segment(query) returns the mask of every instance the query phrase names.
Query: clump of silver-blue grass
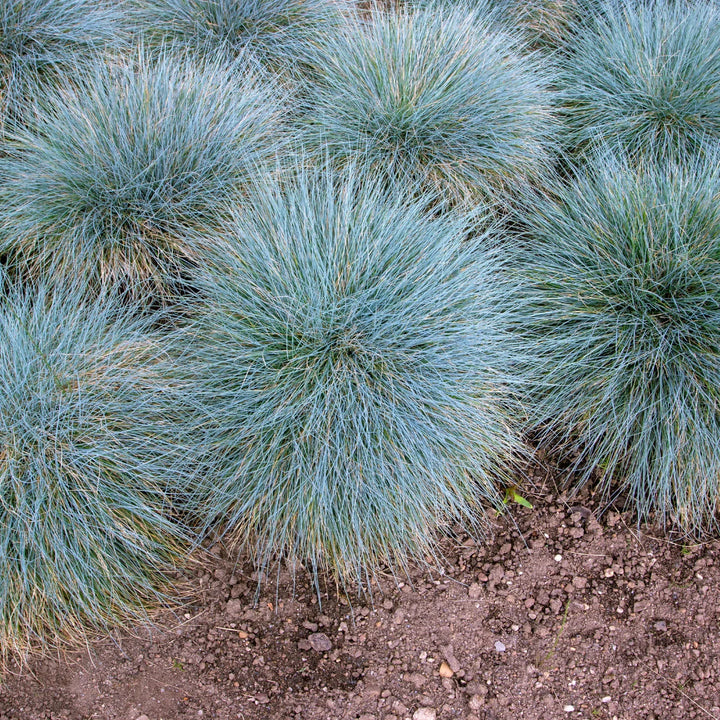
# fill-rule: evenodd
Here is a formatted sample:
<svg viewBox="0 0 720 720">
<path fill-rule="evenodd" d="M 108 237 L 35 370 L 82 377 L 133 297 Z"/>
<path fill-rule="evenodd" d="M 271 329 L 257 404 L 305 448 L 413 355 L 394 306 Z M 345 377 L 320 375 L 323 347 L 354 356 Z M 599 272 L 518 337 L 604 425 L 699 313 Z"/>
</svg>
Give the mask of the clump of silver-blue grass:
<svg viewBox="0 0 720 720">
<path fill-rule="evenodd" d="M 600 472 L 604 489 L 626 494 L 640 521 L 652 516 L 697 533 L 714 527 L 720 491 L 720 205 L 720 155 L 716 149 L 703 158 L 680 163 L 604 153 L 593 158 L 586 170 L 567 186 L 557 187 L 555 200 L 535 198 L 525 206 L 531 232 L 522 263 L 522 293 L 526 305 L 518 320 L 525 333 L 529 359 L 525 377 L 534 378 L 528 406 L 538 427 L 544 429 L 546 439 L 569 456 L 578 456 L 573 466 L 581 483 Z"/>
<path fill-rule="evenodd" d="M 488 19 L 522 34 L 531 48 L 552 51 L 563 50 L 570 39 L 591 13 L 596 12 L 603 0 L 468 0 L 468 6 Z M 457 0 L 409 0 L 408 4 L 415 7 L 457 6 Z"/>
<path fill-rule="evenodd" d="M 554 114 L 553 70 L 539 54 L 528 52 L 525 42 L 506 28 L 501 30 L 497 18 L 463 3 L 453 7 L 437 6 L 384 13 L 378 8 L 329 40 L 322 76 L 312 91 L 302 134 L 304 148 L 324 158 L 327 153 L 337 166 L 358 157 L 386 175 L 391 184 L 397 181 L 422 182 L 426 188 L 454 201 L 495 199 L 525 182 L 535 180 L 547 170 L 556 129 Z"/>
<path fill-rule="evenodd" d="M 149 319 L 139 320 L 109 296 L 91 304 L 75 290 L 30 286 L 23 289 L 11 288 L 0 296 L 0 523 L 0 666 L 12 657 L 82 639 L 115 625 L 147 617 L 147 611 L 162 600 L 169 578 L 187 548 L 183 533 L 172 519 L 169 494 L 182 490 L 180 478 L 187 476 L 179 461 L 174 398 L 179 397 L 169 381 L 164 351 L 149 329 Z"/>
<path fill-rule="evenodd" d="M 197 62 L 172 55 L 153 60 L 143 51 L 119 65 L 95 64 L 78 88 L 49 93 L 29 128 L 16 132 L 9 156 L 0 160 L 0 251 L 36 276 L 71 276 L 95 285 L 126 285 L 135 295 L 163 297 L 196 257 L 196 250 L 186 240 L 188 230 L 210 231 L 222 221 L 228 204 L 238 205 L 247 184 L 270 163 L 273 167 L 284 138 L 282 121 L 284 94 L 245 57 L 230 65 L 220 61 Z"/>
<path fill-rule="evenodd" d="M 581 24 L 593 13 L 597 12 L 601 0 L 485 0 L 493 11 L 501 13 L 521 31 L 533 47 L 544 48 L 548 50 L 563 49 Z"/>
<path fill-rule="evenodd" d="M 597 144 L 613 144 L 631 152 L 648 152 L 680 158 L 701 148 L 707 138 L 720 138 L 720 8 L 716 2 L 701 0 L 686 3 L 667 0 L 647 3 L 636 0 L 622 3 L 604 3 L 602 10 L 577 37 L 565 62 L 562 84 L 568 130 L 567 140 L 570 148 L 581 152 Z"/>
<path fill-rule="evenodd" d="M 124 45 L 125 37 L 122 28 L 122 4 L 93 0 L 0 0 L 0 136 L 5 122 L 15 123 L 23 120 L 33 102 L 60 73 L 74 70 L 84 65 L 99 51 L 112 47 L 117 49 Z"/>
<path fill-rule="evenodd" d="M 502 283 L 503 261 L 487 231 L 467 241 L 468 217 L 451 214 L 435 220 L 426 213 L 430 198 L 408 199 L 406 184 L 389 195 L 375 175 L 352 168 L 338 177 L 327 171 L 299 171 L 286 186 L 270 180 L 258 186 L 250 208 L 234 220 L 204 282 L 208 300 L 183 338 L 186 349 L 183 366 L 199 382 L 193 396 L 204 410 L 203 446 L 211 453 L 204 474 L 207 490 L 199 509 L 209 524 L 224 523 L 231 537 L 252 550 L 261 569 L 280 557 L 298 558 L 313 570 L 328 569 L 343 581 L 367 589 L 370 576 L 383 565 L 402 570 L 410 558 L 421 560 L 434 552 L 437 530 L 455 521 L 477 531 L 483 503 L 497 503 L 496 481 L 503 482 L 520 443 L 514 428 L 504 372 L 511 352 L 505 326 L 508 294 Z"/>
<path fill-rule="evenodd" d="M 318 50 L 341 26 L 350 3 L 346 0 L 136 0 L 138 7 L 137 16 L 147 42 L 153 44 L 170 42 L 197 55 L 232 59 L 250 50 L 268 68 L 283 75 L 293 77 L 316 72 L 318 63 Z"/>
</svg>

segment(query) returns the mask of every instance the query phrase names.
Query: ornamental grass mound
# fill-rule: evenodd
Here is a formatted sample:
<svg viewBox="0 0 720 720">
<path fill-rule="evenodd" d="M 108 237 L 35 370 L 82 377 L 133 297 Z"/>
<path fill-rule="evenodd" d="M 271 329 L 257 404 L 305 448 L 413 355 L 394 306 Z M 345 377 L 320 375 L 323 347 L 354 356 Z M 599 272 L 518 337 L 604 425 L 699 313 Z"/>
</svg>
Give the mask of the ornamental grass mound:
<svg viewBox="0 0 720 720">
<path fill-rule="evenodd" d="M 720 8 L 716 2 L 660 0 L 652 3 L 638 2 L 606 3 L 578 37 L 566 61 L 562 82 L 568 129 L 567 141 L 570 147 L 581 153 L 598 144 L 612 144 L 631 153 L 648 152 L 680 158 L 700 150 L 707 139 L 720 139 Z"/>
<path fill-rule="evenodd" d="M 543 175 L 550 159 L 553 135 L 556 131 L 551 67 L 538 53 L 530 53 L 524 41 L 506 27 L 499 29 L 497 17 L 462 3 L 452 7 L 442 6 L 386 12 L 377 9 L 329 40 L 322 75 L 314 87 L 301 134 L 305 150 L 339 166 L 358 158 L 385 174 L 389 185 L 407 180 L 455 202 L 485 202 L 500 198 L 509 190 Z"/>
<path fill-rule="evenodd" d="M 225 233 L 225 244 L 204 281 L 208 300 L 182 338 L 184 367 L 198 383 L 193 397 L 203 410 L 206 490 L 198 509 L 208 524 L 221 523 L 230 538 L 251 550 L 261 570 L 282 557 L 300 561 L 314 572 L 327 569 L 341 581 L 365 590 L 378 568 L 404 569 L 409 558 L 423 561 L 435 552 L 437 531 L 456 521 L 474 532 L 482 528 L 482 503 L 499 503 L 496 482 L 505 482 L 508 465 L 519 450 L 503 372 L 510 353 L 504 323 L 507 294 L 501 283 L 502 256 L 490 247 L 487 232 L 467 242 L 468 218 L 458 214 L 435 220 L 426 214 L 429 199 L 407 200 L 405 185 L 390 196 L 374 175 L 352 169 L 338 177 L 327 171 L 300 171 L 290 183 L 263 182 L 254 194 L 250 211 L 242 213 Z"/>
<path fill-rule="evenodd" d="M 527 403 L 547 442 L 576 459 L 573 465 L 579 483 L 597 474 L 606 493 L 625 495 L 640 520 L 652 518 L 696 534 L 717 528 L 716 513 L 720 491 L 720 208 L 720 155 L 716 149 L 705 158 L 677 164 L 668 159 L 639 161 L 603 152 L 569 185 L 556 188 L 556 199 L 528 202 L 531 238 L 522 267 L 524 300 L 527 304 L 519 320 L 526 332 L 533 392 Z"/>
<path fill-rule="evenodd" d="M 582 21 L 592 13 L 598 12 L 599 0 L 482 0 L 494 11 L 503 15 L 520 29 L 529 41 L 532 47 L 540 47 L 549 50 L 564 48 Z"/>
<path fill-rule="evenodd" d="M 148 333 L 149 322 L 130 317 L 112 297 L 90 304 L 75 290 L 32 286 L 20 290 L 12 287 L 0 296 L 0 474 L 0 666 L 12 657 L 88 638 L 93 633 L 135 620 L 147 620 L 147 610 L 158 604 L 171 574 L 187 548 L 182 532 L 170 516 L 169 491 L 177 491 L 185 474 L 178 460 L 172 388 L 163 369 L 166 360 L 156 338 Z"/>
<path fill-rule="evenodd" d="M 276 155 L 282 145 L 283 93 L 245 57 L 232 66 L 219 61 L 202 63 L 170 56 L 153 59 L 143 51 L 119 65 L 96 64 L 79 87 L 49 93 L 29 128 L 16 133 L 8 157 L 0 159 L 0 253 L 33 277 L 70 277 L 96 287 L 115 285 L 128 288 L 135 297 L 165 298 L 197 257 L 197 250 L 185 241 L 188 230 L 210 230 L 222 223 L 228 204 L 240 204 L 245 187 Z"/>
<path fill-rule="evenodd" d="M 126 40 L 122 27 L 122 14 L 119 6 L 109 2 L 98 2 L 94 0 L 0 0 L 0 138 L 5 123 L 22 122 L 33 102 L 60 73 L 74 70 L 83 65 L 96 53 L 107 48 L 120 49 Z"/>
<path fill-rule="evenodd" d="M 349 3 L 345 0 L 138 0 L 137 19 L 146 41 L 151 45 L 169 43 L 195 54 L 208 57 L 232 59 L 250 50 L 268 68 L 287 78 L 298 79 L 317 72 L 318 50 L 342 25 Z"/>
</svg>

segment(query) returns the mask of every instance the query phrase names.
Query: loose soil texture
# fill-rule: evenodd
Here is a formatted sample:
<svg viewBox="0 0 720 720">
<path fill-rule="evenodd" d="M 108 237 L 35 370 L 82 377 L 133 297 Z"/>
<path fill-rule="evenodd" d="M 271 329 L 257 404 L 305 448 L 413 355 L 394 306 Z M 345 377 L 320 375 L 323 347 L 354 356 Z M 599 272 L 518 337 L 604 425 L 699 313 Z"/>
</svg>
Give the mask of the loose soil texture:
<svg viewBox="0 0 720 720">
<path fill-rule="evenodd" d="M 612 510 L 598 517 L 601 506 L 589 491 L 569 500 L 544 473 L 535 477 L 534 509 L 514 505 L 494 521 L 494 534 L 484 545 L 462 537 L 443 541 L 447 559 L 441 572 L 414 571 L 407 579 L 380 578 L 371 601 L 341 595 L 333 586 L 320 587 L 320 599 L 303 569 L 293 577 L 285 568 L 265 586 L 256 602 L 256 576 L 248 563 L 236 563 L 217 545 L 191 578 L 196 591 L 189 605 L 159 618 L 159 628 L 121 634 L 60 658 L 32 660 L 22 674 L 17 667 L 0 682 L 0 720 L 427 720 L 592 720 L 661 720 L 720 719 L 720 541 L 693 543 L 649 527 L 635 528 L 631 516 Z"/>
</svg>

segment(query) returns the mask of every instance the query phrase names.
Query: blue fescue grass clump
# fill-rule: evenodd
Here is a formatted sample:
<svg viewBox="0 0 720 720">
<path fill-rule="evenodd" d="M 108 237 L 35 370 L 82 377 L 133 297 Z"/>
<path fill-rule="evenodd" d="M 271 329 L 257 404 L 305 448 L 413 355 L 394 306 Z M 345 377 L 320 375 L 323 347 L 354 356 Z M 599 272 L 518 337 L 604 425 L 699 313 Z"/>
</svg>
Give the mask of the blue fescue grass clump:
<svg viewBox="0 0 720 720">
<path fill-rule="evenodd" d="M 93 0 L 0 0 L 0 131 L 5 121 L 21 123 L 30 105 L 59 72 L 73 71 L 95 53 L 109 47 L 118 48 L 124 44 L 124 34 L 122 28 L 122 4 Z"/>
<path fill-rule="evenodd" d="M 77 290 L 31 286 L 21 290 L 11 287 L 0 296 L 0 512 L 0 665 L 12 656 L 81 639 L 117 623 L 146 618 L 146 609 L 159 602 L 171 574 L 186 548 L 182 532 L 170 517 L 169 492 L 182 489 L 180 478 L 185 475 L 175 454 L 182 443 L 174 438 L 174 389 L 167 379 L 166 356 L 149 330 L 150 321 L 133 318 L 111 297 L 90 304 Z"/>
<path fill-rule="evenodd" d="M 499 28 L 497 18 L 463 3 L 453 7 L 435 6 L 386 13 L 376 8 L 367 20 L 360 20 L 329 40 L 323 74 L 313 89 L 302 138 L 307 151 L 329 156 L 336 166 L 360 157 L 391 180 L 418 182 L 457 202 L 494 198 L 509 188 L 537 178 L 545 171 L 556 126 L 553 117 L 554 95 L 549 86 L 554 72 L 537 53 L 529 53 L 520 36 Z"/>
<path fill-rule="evenodd" d="M 454 519 L 476 530 L 481 502 L 498 502 L 495 485 L 520 445 L 507 409 L 503 374 L 509 352 L 504 327 L 506 291 L 501 288 L 501 255 L 486 246 L 488 235 L 463 243 L 468 227 L 467 217 L 454 215 L 432 220 L 425 212 L 427 197 L 410 202 L 401 188 L 392 197 L 382 190 L 376 176 L 349 169 L 344 176 L 302 170 L 290 184 L 262 183 L 252 199 L 252 209 L 236 218 L 206 280 L 208 300 L 185 335 L 185 369 L 199 382 L 194 394 L 206 417 L 203 444 L 211 452 L 205 472 L 206 496 L 199 506 L 208 523 L 225 523 L 230 537 L 249 547 L 261 569 L 281 557 L 297 558 L 313 570 L 328 569 L 343 581 L 367 589 L 368 578 L 385 563 L 402 570 L 409 558 L 423 559 L 434 551 L 436 531 Z"/>
<path fill-rule="evenodd" d="M 716 149 L 705 158 L 677 164 L 670 160 L 632 160 L 625 156 L 602 153 L 569 186 L 556 189 L 557 197 L 527 203 L 532 234 L 523 269 L 525 308 L 519 322 L 525 327 L 535 391 L 527 403 L 538 425 L 568 456 L 576 455 L 575 469 L 583 482 L 594 472 L 600 473 L 604 489 L 626 494 L 641 520 L 652 516 L 696 533 L 716 527 L 715 514 L 720 496 L 720 205 L 720 155 Z"/>
<path fill-rule="evenodd" d="M 11 263 L 27 267 L 32 276 L 74 277 L 96 286 L 115 284 L 131 288 L 134 294 L 165 297 L 196 252 L 185 240 L 188 229 L 209 231 L 222 222 L 227 204 L 240 204 L 246 185 L 274 159 L 282 147 L 283 93 L 246 57 L 229 66 L 220 61 L 197 62 L 172 55 L 152 59 L 143 51 L 119 65 L 95 64 L 78 87 L 49 93 L 32 125 L 15 133 L 8 157 L 0 160 L 0 252 L 6 253 Z"/>
<path fill-rule="evenodd" d="M 567 60 L 563 80 L 563 93 L 567 107 L 568 143 L 573 149 L 582 151 L 598 143 L 611 143 L 631 152 L 648 152 L 680 158 L 699 149 L 707 138 L 720 138 L 720 8 L 717 3 L 700 0 L 686 3 L 673 0 L 659 0 L 652 3 L 639 2 L 605 3 L 602 10 L 578 37 Z"/>
<path fill-rule="evenodd" d="M 344 23 L 344 14 L 349 4 L 346 0 L 136 0 L 138 21 L 148 43 L 170 43 L 199 55 L 231 59 L 248 51 L 254 53 L 268 68 L 285 76 L 296 77 L 317 71 L 318 49 Z"/>
<path fill-rule="evenodd" d="M 519 28 L 533 47 L 549 50 L 563 49 L 581 24 L 593 13 L 597 12 L 601 0 L 485 0 L 491 10 L 499 13 Z"/>
</svg>

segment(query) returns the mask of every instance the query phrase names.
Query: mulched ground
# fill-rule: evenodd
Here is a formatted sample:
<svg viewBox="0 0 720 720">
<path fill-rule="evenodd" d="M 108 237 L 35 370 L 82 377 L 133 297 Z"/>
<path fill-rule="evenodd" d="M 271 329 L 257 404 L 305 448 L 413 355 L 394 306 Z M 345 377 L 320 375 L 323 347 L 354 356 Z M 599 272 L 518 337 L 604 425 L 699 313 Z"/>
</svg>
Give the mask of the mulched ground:
<svg viewBox="0 0 720 720">
<path fill-rule="evenodd" d="M 545 473 L 537 473 L 533 510 L 515 506 L 494 521 L 495 533 L 486 545 L 462 538 L 446 541 L 447 561 L 441 574 L 419 570 L 403 583 L 388 577 L 376 584 L 373 602 L 345 598 L 331 586 L 321 592 L 321 604 L 302 569 L 294 581 L 285 569 L 255 602 L 255 581 L 251 566 L 233 563 L 218 547 L 191 579 L 197 591 L 190 605 L 161 619 L 162 629 L 121 634 L 61 659 L 34 660 L 25 673 L 7 675 L 0 685 L 0 720 L 198 720 L 450 720 L 552 720 L 556 719 L 673 720 L 720 718 L 720 541 L 695 544 L 649 527 L 635 528 L 630 516 L 612 510 L 597 518 L 599 506 L 589 493 L 570 499 L 559 493 Z"/>
</svg>

